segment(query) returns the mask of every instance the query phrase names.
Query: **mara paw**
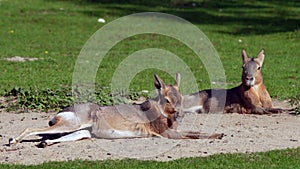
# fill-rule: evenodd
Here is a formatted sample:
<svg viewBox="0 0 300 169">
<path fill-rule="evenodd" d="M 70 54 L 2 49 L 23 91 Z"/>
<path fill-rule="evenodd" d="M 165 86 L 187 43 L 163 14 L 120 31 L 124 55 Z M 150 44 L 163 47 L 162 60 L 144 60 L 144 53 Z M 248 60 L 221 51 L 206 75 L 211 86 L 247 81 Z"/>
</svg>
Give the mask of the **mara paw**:
<svg viewBox="0 0 300 169">
<path fill-rule="evenodd" d="M 9 138 L 9 145 L 8 143 L 9 146 L 17 144 L 17 140 L 13 138 Z"/>
<path fill-rule="evenodd" d="M 48 144 L 44 141 L 40 142 L 37 146 L 39 148 L 43 148 L 47 147 Z"/>
<path fill-rule="evenodd" d="M 224 133 L 217 133 L 212 135 L 211 135 L 207 138 L 212 139 L 222 139 L 224 137 Z"/>
</svg>

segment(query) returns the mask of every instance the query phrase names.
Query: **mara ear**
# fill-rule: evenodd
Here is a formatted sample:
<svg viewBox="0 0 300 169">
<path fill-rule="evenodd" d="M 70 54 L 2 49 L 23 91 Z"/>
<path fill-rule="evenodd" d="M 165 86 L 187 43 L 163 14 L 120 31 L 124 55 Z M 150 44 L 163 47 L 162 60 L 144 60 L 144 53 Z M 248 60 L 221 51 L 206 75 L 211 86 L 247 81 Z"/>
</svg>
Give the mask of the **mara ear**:
<svg viewBox="0 0 300 169">
<path fill-rule="evenodd" d="M 248 61 L 248 57 L 246 52 L 245 49 L 242 49 L 242 55 L 243 65 Z"/>
<path fill-rule="evenodd" d="M 264 50 L 262 49 L 258 54 L 256 58 L 255 57 L 255 62 L 256 60 L 259 64 L 261 68 L 262 67 L 264 60 L 265 55 L 264 54 Z"/>
<path fill-rule="evenodd" d="M 180 73 L 176 73 L 176 82 L 174 86 L 178 87 L 179 89 L 181 78 L 181 77 Z"/>
<path fill-rule="evenodd" d="M 164 89 L 165 88 L 165 84 L 164 83 L 159 77 L 157 74 L 154 74 L 155 82 L 154 80 L 154 85 L 156 89 Z"/>
</svg>

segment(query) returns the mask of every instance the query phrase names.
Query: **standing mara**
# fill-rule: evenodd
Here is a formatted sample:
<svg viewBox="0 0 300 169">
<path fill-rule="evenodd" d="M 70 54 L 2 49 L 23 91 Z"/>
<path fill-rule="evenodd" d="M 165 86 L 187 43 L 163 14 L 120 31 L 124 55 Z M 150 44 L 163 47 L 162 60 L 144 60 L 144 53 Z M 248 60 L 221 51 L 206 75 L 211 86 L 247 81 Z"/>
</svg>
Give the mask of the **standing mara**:
<svg viewBox="0 0 300 169">
<path fill-rule="evenodd" d="M 211 89 L 200 91 L 196 93 L 184 96 L 183 104 L 185 111 L 190 112 L 199 112 L 209 113 L 207 112 L 242 113 L 266 114 L 273 113 L 279 113 L 283 110 L 278 108 L 273 108 L 272 102 L 269 94 L 263 82 L 263 78 L 261 70 L 263 63 L 265 55 L 264 54 L 264 50 L 261 50 L 255 58 L 249 58 L 247 55 L 245 50 L 242 50 L 243 71 L 242 72 L 242 82 L 239 86 L 229 89 Z"/>
<path fill-rule="evenodd" d="M 26 137 L 31 135 L 52 134 L 64 134 L 63 136 L 57 139 L 43 141 L 41 145 L 44 146 L 58 142 L 79 140 L 85 138 L 91 138 L 91 137 L 112 139 L 121 138 L 127 138 L 150 137 L 154 136 L 170 138 L 171 139 L 187 139 L 210 138 L 221 138 L 223 134 L 217 134 L 209 135 L 198 132 L 189 131 L 183 132 L 176 131 L 176 118 L 182 103 L 182 96 L 179 90 L 180 78 L 180 74 L 176 74 L 176 81 L 175 85 L 166 85 L 156 74 L 154 84 L 158 94 L 158 97 L 154 99 L 149 99 L 141 104 L 131 105 L 126 105 L 106 106 L 102 107 L 94 103 L 78 104 L 67 108 L 58 113 L 49 123 L 49 127 L 45 128 L 26 128 L 18 137 L 9 139 L 10 145 L 20 142 Z"/>
</svg>

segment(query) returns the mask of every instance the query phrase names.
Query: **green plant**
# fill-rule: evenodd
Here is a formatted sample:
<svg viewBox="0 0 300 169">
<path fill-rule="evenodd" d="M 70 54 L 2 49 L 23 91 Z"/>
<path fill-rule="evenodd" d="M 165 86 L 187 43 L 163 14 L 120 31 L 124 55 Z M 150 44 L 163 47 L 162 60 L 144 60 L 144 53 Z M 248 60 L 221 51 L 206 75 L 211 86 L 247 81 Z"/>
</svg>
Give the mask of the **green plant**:
<svg viewBox="0 0 300 169">
<path fill-rule="evenodd" d="M 106 87 L 96 87 L 96 89 L 93 93 L 89 88 L 74 88 L 73 91 L 69 88 L 59 88 L 55 90 L 47 88 L 46 89 L 38 90 L 34 88 L 25 89 L 20 87 L 16 87 L 11 90 L 6 92 L 5 96 L 6 96 L 8 102 L 11 103 L 7 108 L 8 111 L 12 111 L 20 109 L 41 110 L 45 111 L 50 110 L 57 110 L 71 105 L 75 103 L 79 103 L 92 102 L 97 103 L 101 105 L 111 105 L 115 104 L 128 103 L 132 100 L 136 100 L 141 97 L 149 98 L 146 92 L 124 92 L 118 91 L 111 95 L 110 89 Z M 11 97 L 15 98 L 14 100 L 10 100 Z"/>
<path fill-rule="evenodd" d="M 298 115 L 300 114 L 300 93 L 298 93 L 298 94 L 290 99 L 290 104 L 293 106 L 295 106 L 295 114 Z"/>
<path fill-rule="evenodd" d="M 17 101 L 10 106 L 9 109 L 13 110 L 14 109 L 33 109 L 42 110 L 57 109 L 65 107 L 69 105 L 73 102 L 72 94 L 71 94 L 70 90 L 69 90 L 65 88 L 60 88 L 56 90 L 54 90 L 47 88 L 43 90 L 38 90 L 34 88 L 25 89 L 16 87 L 6 93 L 5 96 L 12 96 L 16 97 Z"/>
</svg>

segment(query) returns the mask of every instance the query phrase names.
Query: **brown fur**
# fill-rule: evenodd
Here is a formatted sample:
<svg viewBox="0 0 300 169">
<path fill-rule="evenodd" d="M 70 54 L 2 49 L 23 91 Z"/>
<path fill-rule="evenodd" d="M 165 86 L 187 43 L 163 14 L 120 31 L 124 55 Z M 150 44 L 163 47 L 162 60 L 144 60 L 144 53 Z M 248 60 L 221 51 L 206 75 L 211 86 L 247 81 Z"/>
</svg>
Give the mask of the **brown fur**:
<svg viewBox="0 0 300 169">
<path fill-rule="evenodd" d="M 91 138 L 92 136 L 98 138 L 109 138 L 107 139 L 121 138 L 152 137 L 153 136 L 166 137 L 172 139 L 186 139 L 209 138 L 221 138 L 223 134 L 218 134 L 208 135 L 203 133 L 187 131 L 188 132 L 180 132 L 176 130 L 177 124 L 176 117 L 177 111 L 181 107 L 182 101 L 182 96 L 179 91 L 180 75 L 176 74 L 176 85 L 165 85 L 163 81 L 155 74 L 155 87 L 159 96 L 155 99 L 148 100 L 141 104 L 131 105 L 101 106 L 92 103 L 80 104 L 69 107 L 58 113 L 49 123 L 49 127 L 40 129 L 27 128 L 17 137 L 9 140 L 10 145 L 18 143 L 24 138 L 30 135 L 66 133 L 68 134 L 55 140 L 44 140 L 43 145 L 65 141 L 73 141 L 85 138 Z"/>
<path fill-rule="evenodd" d="M 184 101 L 183 105 L 185 110 L 198 113 L 202 112 L 206 113 L 210 112 L 239 113 L 251 113 L 258 114 L 279 113 L 283 110 L 278 108 L 273 108 L 271 98 L 263 82 L 263 77 L 261 72 L 261 68 L 263 64 L 264 56 L 264 50 L 260 51 L 256 58 L 248 58 L 245 50 L 242 51 L 243 67 L 242 80 L 242 84 L 236 87 L 229 89 L 211 89 L 200 91 L 196 93 L 189 95 L 184 96 Z"/>
</svg>

